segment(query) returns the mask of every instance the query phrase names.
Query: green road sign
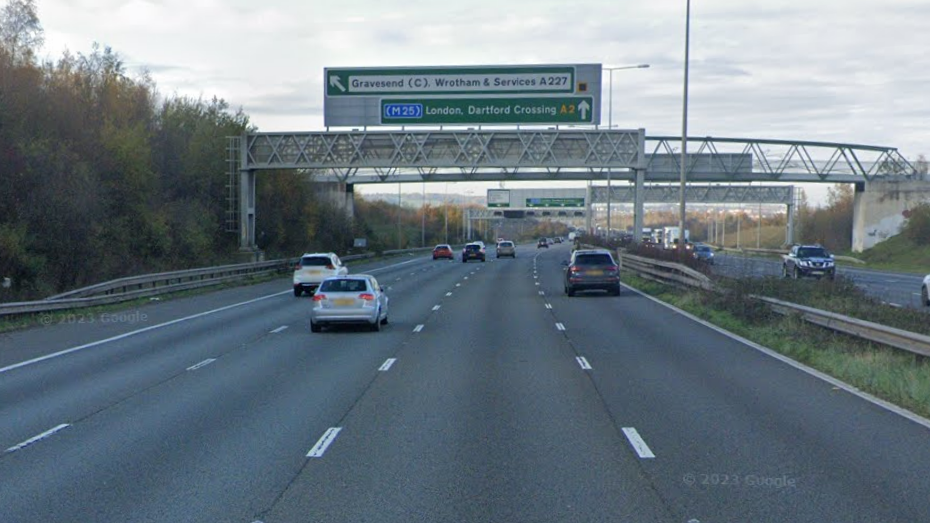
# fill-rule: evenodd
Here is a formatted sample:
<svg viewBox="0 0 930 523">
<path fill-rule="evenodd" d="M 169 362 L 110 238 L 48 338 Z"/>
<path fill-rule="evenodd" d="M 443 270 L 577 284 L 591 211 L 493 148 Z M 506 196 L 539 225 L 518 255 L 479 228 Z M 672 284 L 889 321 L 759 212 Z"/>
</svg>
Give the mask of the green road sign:
<svg viewBox="0 0 930 523">
<path fill-rule="evenodd" d="M 569 94 L 587 91 L 588 86 L 586 82 L 576 86 L 575 66 L 520 66 L 492 67 L 485 67 L 359 68 L 353 69 L 325 68 L 326 95 L 330 97 L 394 95 L 505 94 Z"/>
<path fill-rule="evenodd" d="M 575 207 L 584 208 L 584 198 L 528 198 L 525 200 L 527 208 L 552 207 Z"/>
<path fill-rule="evenodd" d="M 411 99 L 381 99 L 381 124 L 404 125 L 427 124 L 431 125 L 454 124 L 573 124 L 592 123 L 594 117 L 592 97 L 533 97 L 527 98 L 516 97 L 512 98 L 433 98 Z"/>
</svg>

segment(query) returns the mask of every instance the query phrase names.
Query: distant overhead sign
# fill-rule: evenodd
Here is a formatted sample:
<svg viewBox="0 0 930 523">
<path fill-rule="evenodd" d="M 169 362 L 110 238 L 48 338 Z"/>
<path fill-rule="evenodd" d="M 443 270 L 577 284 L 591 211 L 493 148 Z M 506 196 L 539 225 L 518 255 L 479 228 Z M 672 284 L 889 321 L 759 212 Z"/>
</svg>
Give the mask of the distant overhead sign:
<svg viewBox="0 0 930 523">
<path fill-rule="evenodd" d="M 491 208 L 494 207 L 510 207 L 510 191 L 505 189 L 488 189 L 487 194 L 487 207 Z"/>
<path fill-rule="evenodd" d="M 571 65 L 492 66 L 367 68 L 325 68 L 325 74 L 324 121 L 326 126 L 517 124 L 600 124 L 601 64 L 577 64 Z"/>
<path fill-rule="evenodd" d="M 583 208 L 585 205 L 585 198 L 526 198 L 526 208 L 551 207 L 562 207 Z"/>
</svg>

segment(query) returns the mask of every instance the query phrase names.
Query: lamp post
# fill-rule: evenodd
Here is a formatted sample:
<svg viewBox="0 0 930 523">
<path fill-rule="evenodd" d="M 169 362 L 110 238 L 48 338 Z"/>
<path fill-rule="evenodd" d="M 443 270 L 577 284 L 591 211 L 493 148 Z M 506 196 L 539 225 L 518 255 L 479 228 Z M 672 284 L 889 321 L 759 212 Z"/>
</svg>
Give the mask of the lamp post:
<svg viewBox="0 0 930 523">
<path fill-rule="evenodd" d="M 608 130 L 612 130 L 612 101 L 613 89 L 612 82 L 613 72 L 617 70 L 632 69 L 638 69 L 649 68 L 650 64 L 637 64 L 639 65 L 612 67 L 603 68 L 603 70 L 609 71 L 609 94 L 608 123 Z M 610 239 L 611 219 L 611 183 L 612 167 L 608 166 L 607 191 L 607 238 Z"/>
<path fill-rule="evenodd" d="M 683 97 L 682 140 L 680 175 L 680 200 L 679 237 L 681 238 L 678 245 L 680 254 L 684 254 L 685 244 L 685 230 L 686 210 L 685 203 L 687 148 L 687 127 L 688 93 L 689 51 L 690 25 L 690 0 L 687 0 L 686 11 L 685 59 L 684 68 Z"/>
</svg>

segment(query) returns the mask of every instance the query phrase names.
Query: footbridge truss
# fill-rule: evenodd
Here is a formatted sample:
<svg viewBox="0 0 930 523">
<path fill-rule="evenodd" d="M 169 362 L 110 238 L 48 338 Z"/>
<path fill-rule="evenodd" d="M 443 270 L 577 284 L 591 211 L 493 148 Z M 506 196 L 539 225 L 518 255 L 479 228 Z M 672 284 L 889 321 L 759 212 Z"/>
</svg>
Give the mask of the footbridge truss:
<svg viewBox="0 0 930 523">
<path fill-rule="evenodd" d="M 646 136 L 644 130 L 556 129 L 538 130 L 473 130 L 351 131 L 292 133 L 252 133 L 230 139 L 242 141 L 240 170 L 297 169 L 308 170 L 317 180 L 350 183 L 385 183 L 439 181 L 597 180 L 611 178 L 633 180 L 636 169 L 644 171 L 646 182 L 677 181 L 680 176 L 681 137 Z M 757 181 L 853 183 L 869 181 L 875 178 L 904 177 L 915 174 L 915 168 L 893 147 L 821 142 L 733 138 L 689 137 L 686 174 L 690 182 L 750 182 Z"/>
</svg>

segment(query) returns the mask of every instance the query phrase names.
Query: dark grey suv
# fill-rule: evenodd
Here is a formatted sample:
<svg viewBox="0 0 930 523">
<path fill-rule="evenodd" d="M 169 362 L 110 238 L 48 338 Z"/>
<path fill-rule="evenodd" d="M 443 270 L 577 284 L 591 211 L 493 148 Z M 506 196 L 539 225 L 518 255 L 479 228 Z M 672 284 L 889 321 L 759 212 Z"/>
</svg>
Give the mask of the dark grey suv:
<svg viewBox="0 0 930 523">
<path fill-rule="evenodd" d="M 619 268 L 612 255 L 609 251 L 601 249 L 595 250 L 574 250 L 570 262 L 562 262 L 565 264 L 564 291 L 569 297 L 574 296 L 577 291 L 596 290 L 604 290 L 611 294 L 616 296 L 620 294 L 620 287 Z"/>
<path fill-rule="evenodd" d="M 794 245 L 788 254 L 783 256 L 783 274 L 785 278 L 791 277 L 795 279 L 808 276 L 819 278 L 824 276 L 832 280 L 835 276 L 836 269 L 833 255 L 820 245 Z"/>
</svg>

